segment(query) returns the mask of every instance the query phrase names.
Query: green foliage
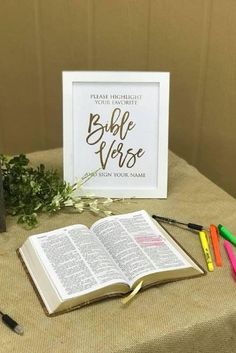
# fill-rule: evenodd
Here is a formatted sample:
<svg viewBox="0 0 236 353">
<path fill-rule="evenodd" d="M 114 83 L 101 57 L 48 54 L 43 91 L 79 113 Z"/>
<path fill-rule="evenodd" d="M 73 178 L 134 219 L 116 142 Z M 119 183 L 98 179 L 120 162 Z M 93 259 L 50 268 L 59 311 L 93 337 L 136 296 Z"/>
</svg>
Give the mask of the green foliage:
<svg viewBox="0 0 236 353">
<path fill-rule="evenodd" d="M 12 158 L 8 158 L 4 155 L 0 155 L 0 161 L 2 165 L 2 171 L 4 195 L 6 209 L 7 213 L 14 216 L 18 216 L 18 222 L 29 228 L 36 226 L 38 222 L 38 213 L 44 213 L 52 214 L 66 207 L 71 207 L 78 212 L 82 212 L 85 210 L 89 210 L 95 213 L 102 213 L 107 216 L 112 213 L 105 208 L 114 200 L 109 199 L 103 200 L 98 200 L 93 197 L 76 197 L 74 191 L 82 187 L 85 182 L 93 176 L 93 173 L 89 174 L 77 183 L 72 185 L 63 181 L 56 170 L 46 170 L 45 166 L 41 164 L 35 169 L 29 166 L 29 161 L 23 153 Z"/>
</svg>

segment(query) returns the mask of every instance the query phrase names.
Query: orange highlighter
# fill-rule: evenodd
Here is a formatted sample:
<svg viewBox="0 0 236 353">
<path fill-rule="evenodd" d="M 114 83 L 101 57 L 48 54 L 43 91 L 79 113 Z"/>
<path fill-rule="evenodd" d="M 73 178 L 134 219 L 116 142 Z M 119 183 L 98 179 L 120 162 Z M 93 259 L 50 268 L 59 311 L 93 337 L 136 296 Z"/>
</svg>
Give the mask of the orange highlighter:
<svg viewBox="0 0 236 353">
<path fill-rule="evenodd" d="M 220 251 L 219 240 L 218 228 L 215 225 L 211 224 L 210 227 L 210 235 L 212 243 L 215 259 L 216 265 L 218 266 L 222 266 L 222 259 Z"/>
</svg>

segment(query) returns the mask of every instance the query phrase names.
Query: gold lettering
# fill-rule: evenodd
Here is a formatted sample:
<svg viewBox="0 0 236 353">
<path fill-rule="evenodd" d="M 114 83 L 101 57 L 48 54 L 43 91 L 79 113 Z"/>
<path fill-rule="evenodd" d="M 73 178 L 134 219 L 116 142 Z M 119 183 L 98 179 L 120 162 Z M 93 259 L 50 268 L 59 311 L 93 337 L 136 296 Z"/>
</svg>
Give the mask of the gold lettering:
<svg viewBox="0 0 236 353">
<path fill-rule="evenodd" d="M 116 148 L 115 147 L 116 140 L 113 140 L 109 147 L 108 147 L 107 151 L 105 150 L 107 145 L 106 141 L 102 141 L 100 145 L 98 150 L 95 153 L 99 155 L 102 168 L 105 169 L 110 158 L 113 159 L 117 158 L 118 160 L 118 164 L 120 168 L 124 166 L 124 164 L 127 168 L 131 168 L 136 164 L 137 158 L 138 158 L 142 157 L 145 152 L 144 150 L 140 148 L 136 153 L 133 149 L 134 148 L 129 148 L 125 153 L 123 150 L 124 145 L 120 142 L 118 144 Z"/>
</svg>

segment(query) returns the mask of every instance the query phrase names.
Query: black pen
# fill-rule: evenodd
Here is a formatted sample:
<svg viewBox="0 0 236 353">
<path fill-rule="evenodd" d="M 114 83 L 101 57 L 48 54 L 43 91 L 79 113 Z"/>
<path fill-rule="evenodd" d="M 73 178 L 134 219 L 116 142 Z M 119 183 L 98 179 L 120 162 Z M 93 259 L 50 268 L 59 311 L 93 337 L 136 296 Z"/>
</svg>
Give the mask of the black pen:
<svg viewBox="0 0 236 353">
<path fill-rule="evenodd" d="M 20 325 L 14 320 L 9 316 L 1 311 L 0 310 L 0 315 L 2 319 L 3 323 L 16 333 L 20 335 L 23 335 L 24 331 L 22 326 Z"/>
<path fill-rule="evenodd" d="M 168 223 L 170 224 L 183 225 L 190 229 L 197 230 L 197 231 L 201 231 L 205 228 L 201 225 L 192 223 L 185 223 L 178 221 L 174 219 L 163 217 L 156 215 L 152 215 L 152 219 L 153 218 L 157 221 Z"/>
</svg>

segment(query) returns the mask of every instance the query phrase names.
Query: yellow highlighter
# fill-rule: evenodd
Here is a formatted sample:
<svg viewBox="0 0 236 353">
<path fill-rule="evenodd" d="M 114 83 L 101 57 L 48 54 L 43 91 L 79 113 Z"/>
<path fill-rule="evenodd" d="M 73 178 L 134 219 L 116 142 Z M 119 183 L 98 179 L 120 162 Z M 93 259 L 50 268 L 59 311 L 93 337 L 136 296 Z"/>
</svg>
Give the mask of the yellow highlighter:
<svg viewBox="0 0 236 353">
<path fill-rule="evenodd" d="M 207 235 L 205 231 L 200 231 L 199 234 L 200 239 L 202 247 L 206 261 L 207 265 L 209 271 L 213 271 L 214 269 L 213 263 L 210 251 L 208 244 L 208 242 Z"/>
</svg>

